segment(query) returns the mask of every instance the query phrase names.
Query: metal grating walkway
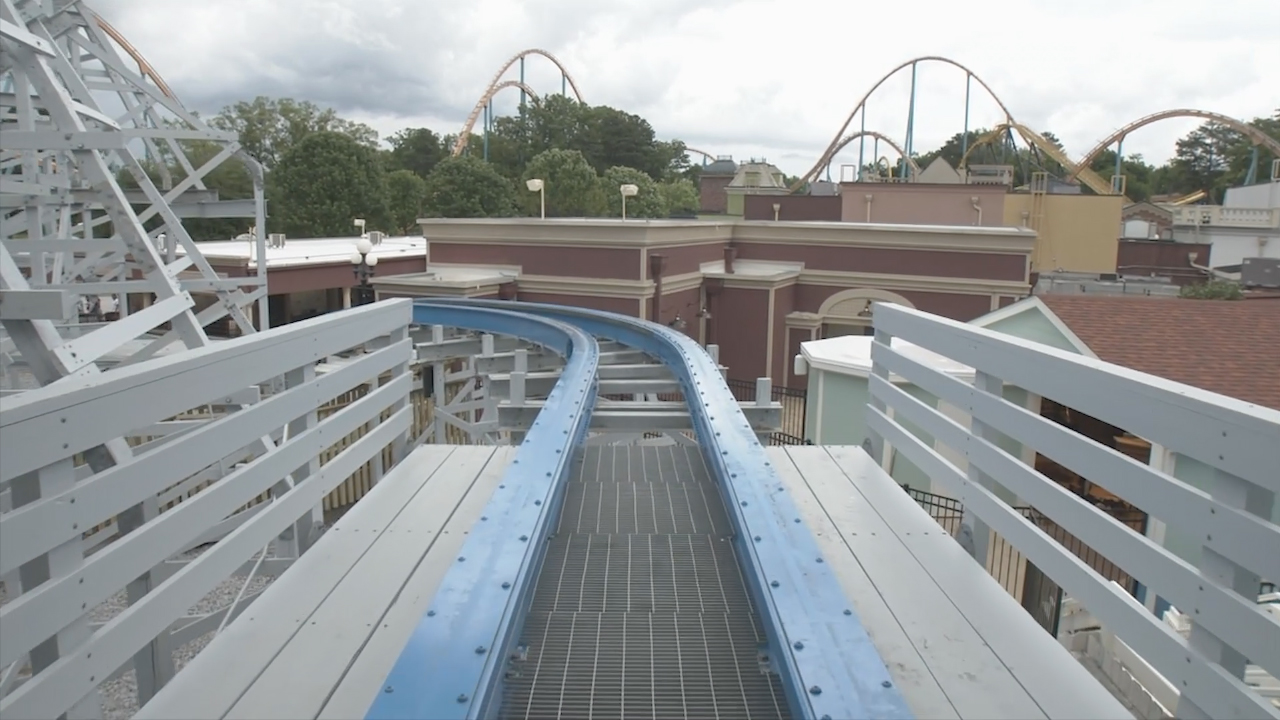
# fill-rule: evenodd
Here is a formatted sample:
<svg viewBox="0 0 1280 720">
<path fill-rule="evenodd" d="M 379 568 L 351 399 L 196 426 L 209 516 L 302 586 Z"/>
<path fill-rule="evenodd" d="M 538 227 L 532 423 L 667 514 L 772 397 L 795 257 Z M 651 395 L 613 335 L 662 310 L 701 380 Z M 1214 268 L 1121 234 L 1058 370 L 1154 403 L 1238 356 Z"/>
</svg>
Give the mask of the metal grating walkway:
<svg viewBox="0 0 1280 720">
<path fill-rule="evenodd" d="M 747 592 L 731 542 L 732 532 L 721 497 L 696 447 L 603 447 L 585 447 L 580 464 L 569 484 L 556 531 L 551 539 L 524 630 L 521 655 L 509 669 L 502 711 L 504 720 L 647 718 L 652 720 L 788 718 L 787 706 L 779 679 L 767 669 L 763 632 Z"/>
</svg>

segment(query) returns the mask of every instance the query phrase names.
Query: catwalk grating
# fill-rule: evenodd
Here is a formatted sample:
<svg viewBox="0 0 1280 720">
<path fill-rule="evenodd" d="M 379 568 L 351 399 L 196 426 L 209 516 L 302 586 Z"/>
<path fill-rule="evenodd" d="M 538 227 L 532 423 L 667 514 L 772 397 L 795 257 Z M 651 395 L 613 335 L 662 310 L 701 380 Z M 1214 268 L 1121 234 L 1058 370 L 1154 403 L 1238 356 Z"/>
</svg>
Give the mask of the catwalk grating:
<svg viewBox="0 0 1280 720">
<path fill-rule="evenodd" d="M 780 681 L 768 668 L 763 630 L 750 600 L 734 549 L 725 507 L 696 447 L 587 447 L 569 484 L 556 530 L 550 539 L 522 636 L 521 649 L 508 670 L 501 716 L 506 720 L 648 718 L 652 720 L 785 718 L 789 715 Z"/>
</svg>

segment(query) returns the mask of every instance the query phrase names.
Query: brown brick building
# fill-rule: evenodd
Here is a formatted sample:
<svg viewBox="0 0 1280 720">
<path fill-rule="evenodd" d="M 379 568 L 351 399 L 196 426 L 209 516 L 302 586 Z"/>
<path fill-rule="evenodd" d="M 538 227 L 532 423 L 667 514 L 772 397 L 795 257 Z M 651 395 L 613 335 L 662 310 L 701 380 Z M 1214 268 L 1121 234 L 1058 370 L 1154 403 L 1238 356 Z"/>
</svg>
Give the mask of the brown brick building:
<svg viewBox="0 0 1280 720">
<path fill-rule="evenodd" d="M 733 378 L 769 376 L 779 385 L 792 385 L 790 358 L 797 354 L 800 342 L 824 336 L 864 332 L 870 325 L 869 301 L 897 302 L 960 320 L 972 319 L 1029 294 L 1028 272 L 1036 234 L 1026 229 L 1004 227 L 871 225 L 817 222 L 552 220 L 518 219 L 421 220 L 428 243 L 428 272 L 375 279 L 379 296 L 441 296 L 498 297 L 581 306 L 613 311 L 667 323 L 706 343 L 717 343 Z"/>
</svg>

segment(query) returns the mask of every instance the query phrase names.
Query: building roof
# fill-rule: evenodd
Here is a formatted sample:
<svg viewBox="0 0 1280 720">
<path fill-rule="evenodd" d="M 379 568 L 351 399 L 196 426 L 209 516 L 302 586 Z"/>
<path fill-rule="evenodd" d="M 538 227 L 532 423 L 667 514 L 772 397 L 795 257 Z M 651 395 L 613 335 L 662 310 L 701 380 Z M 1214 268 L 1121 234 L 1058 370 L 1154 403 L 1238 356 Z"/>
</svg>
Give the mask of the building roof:
<svg viewBox="0 0 1280 720">
<path fill-rule="evenodd" d="M 1102 360 L 1267 407 L 1280 409 L 1280 314 L 1273 303 L 1117 296 L 1043 295 L 1038 298 Z"/>
<path fill-rule="evenodd" d="M 267 269 L 315 265 L 349 264 L 351 256 L 356 250 L 357 237 L 335 238 L 287 238 L 284 245 L 279 247 L 266 246 Z M 244 265 L 256 269 L 255 244 L 245 240 L 229 240 L 225 241 L 205 241 L 198 243 L 202 255 L 214 265 Z M 385 237 L 374 247 L 370 254 L 378 257 L 379 262 L 417 257 L 426 259 L 427 241 L 423 236 L 403 236 L 399 237 Z M 185 255 L 185 249 L 177 247 L 177 255 Z"/>
<path fill-rule="evenodd" d="M 736 174 L 739 166 L 729 157 L 722 156 L 701 168 L 701 175 L 706 176 L 732 176 Z"/>
<path fill-rule="evenodd" d="M 800 346 L 801 353 L 808 366 L 819 370 L 858 377 L 868 377 L 872 369 L 871 351 L 873 340 L 871 336 L 848 335 L 803 342 Z M 904 356 L 945 374 L 971 382 L 975 373 L 972 368 L 942 355 L 894 336 L 890 341 L 892 348 Z M 905 382 L 903 378 L 893 374 L 890 379 L 894 382 Z"/>
</svg>

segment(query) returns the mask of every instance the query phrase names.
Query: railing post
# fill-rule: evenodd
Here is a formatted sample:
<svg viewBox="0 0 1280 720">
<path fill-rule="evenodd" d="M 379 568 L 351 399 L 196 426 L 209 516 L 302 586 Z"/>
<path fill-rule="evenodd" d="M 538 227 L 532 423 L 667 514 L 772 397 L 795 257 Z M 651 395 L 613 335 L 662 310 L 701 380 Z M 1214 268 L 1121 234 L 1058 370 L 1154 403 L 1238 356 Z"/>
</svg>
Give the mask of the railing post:
<svg viewBox="0 0 1280 720">
<path fill-rule="evenodd" d="M 1210 495 L 1224 505 L 1239 509 L 1268 521 L 1271 516 L 1275 498 L 1273 493 L 1246 480 L 1218 469 L 1210 486 Z M 1201 557 L 1199 568 L 1203 576 L 1241 595 L 1250 603 L 1256 603 L 1260 586 L 1260 576 L 1205 545 L 1201 547 Z M 1241 653 L 1229 646 L 1195 620 L 1200 608 L 1178 608 L 1186 613 L 1193 623 L 1187 640 L 1191 648 L 1236 677 L 1243 679 L 1248 661 Z M 1180 697 L 1175 715 L 1181 720 L 1208 720 L 1209 715 L 1183 693 Z"/>
<path fill-rule="evenodd" d="M 511 403 L 515 405 L 523 405 L 526 401 L 527 356 L 527 350 L 522 348 L 515 351 L 513 371 L 510 376 L 510 389 L 509 394 Z"/>
<path fill-rule="evenodd" d="M 397 436 L 391 445 L 390 465 L 394 466 L 402 460 L 407 452 L 409 429 Z M 409 337 L 408 325 L 391 332 L 388 339 L 388 345 L 394 345 L 405 340 Z M 405 362 L 396 364 L 391 371 L 389 381 L 393 380 L 403 374 L 411 372 L 409 359 Z M 408 395 L 395 401 L 388 409 L 392 416 L 408 405 L 412 396 L 412 390 Z M 379 462 L 383 457 L 383 453 L 378 453 Z M 374 482 L 381 479 L 381 472 Z"/>
<path fill-rule="evenodd" d="M 16 592 L 27 592 L 45 582 L 78 572 L 84 564 L 84 544 L 80 535 L 75 535 L 70 541 L 21 566 L 17 572 L 19 588 L 8 587 L 11 599 Z M 65 458 L 34 472 L 14 478 L 10 483 L 12 505 L 16 508 L 38 501 L 40 498 L 60 494 L 75 485 L 76 475 L 73 458 Z M 69 626 L 50 639 L 30 649 L 28 656 L 33 677 L 55 663 L 62 653 L 69 653 L 91 636 L 87 612 Z M 67 720 L 85 720 L 103 717 L 100 697 L 97 688 L 66 713 Z"/>
<path fill-rule="evenodd" d="M 1148 465 L 1154 469 L 1174 477 L 1176 455 L 1159 443 L 1152 442 L 1149 453 Z M 1148 515 L 1145 535 L 1158 545 L 1164 546 L 1167 529 L 1166 523 L 1155 516 Z M 1159 616 L 1157 609 L 1158 593 L 1151 588 L 1143 585 L 1144 595 L 1143 604 L 1153 614 Z"/>
<path fill-rule="evenodd" d="M 964 503 L 964 511 L 957 540 L 983 567 L 987 567 L 988 563 L 991 531 L 988 525 L 974 514 L 969 503 Z M 974 388 L 976 392 L 985 392 L 1003 398 L 1003 381 L 983 371 L 977 370 L 974 377 Z M 967 408 L 971 420 L 971 434 L 976 438 L 994 441 L 995 432 L 973 412 L 973 406 Z M 967 464 L 967 476 L 970 482 L 993 490 L 993 479 L 971 462 Z"/>
<path fill-rule="evenodd" d="M 279 539 L 289 557 L 297 558 L 308 548 L 314 530 L 323 524 L 323 503 L 315 507 L 306 515 L 296 521 L 281 534 Z M 311 457 L 306 464 L 295 469 L 286 481 L 276 484 L 271 491 L 274 498 L 279 498 L 298 484 L 320 470 L 319 455 Z M 316 426 L 319 422 L 316 404 L 326 402 L 328 397 L 313 403 L 306 413 L 287 424 L 285 436 L 281 440 L 281 447 L 295 437 Z M 308 364 L 285 373 L 286 393 L 316 378 L 316 365 Z M 371 388 L 376 381 L 370 381 Z"/>
<path fill-rule="evenodd" d="M 760 407 L 769 407 L 772 401 L 772 388 L 771 379 L 767 377 L 762 377 L 757 379 L 756 384 L 756 391 L 755 404 Z"/>
<path fill-rule="evenodd" d="M 870 446 L 870 454 L 879 466 L 887 472 L 891 470 L 890 460 L 889 456 L 892 452 L 891 444 L 887 443 L 882 436 L 868 425 L 867 436 Z M 886 331 L 876 325 L 873 339 L 874 343 L 887 347 L 891 346 L 892 336 Z M 872 375 L 880 378 L 889 383 L 889 371 L 882 364 L 873 362 Z M 891 418 L 892 414 L 883 401 L 871 395 L 869 405 Z"/>
<path fill-rule="evenodd" d="M 447 425 L 443 418 L 442 407 L 447 403 L 445 378 L 446 366 L 445 362 L 438 362 L 434 364 L 433 377 L 433 416 L 431 421 L 434 429 L 434 443 L 443 445 L 447 443 Z M 440 344 L 444 342 L 444 327 L 440 325 L 432 325 L 431 330 L 432 338 L 431 343 Z"/>
<path fill-rule="evenodd" d="M 767 377 L 762 377 L 756 379 L 755 396 L 755 406 L 765 408 L 770 407 L 772 403 L 772 386 L 771 379 Z M 769 445 L 772 434 L 771 430 L 757 431 L 756 435 L 762 445 Z"/>
<path fill-rule="evenodd" d="M 528 350 L 524 348 L 518 348 L 514 351 L 513 362 L 513 371 L 510 376 L 509 393 L 511 405 L 523 405 L 527 400 L 526 382 L 528 369 Z M 518 445 L 522 442 L 525 435 L 524 431 L 511 430 L 509 433 L 511 445 Z"/>
</svg>

